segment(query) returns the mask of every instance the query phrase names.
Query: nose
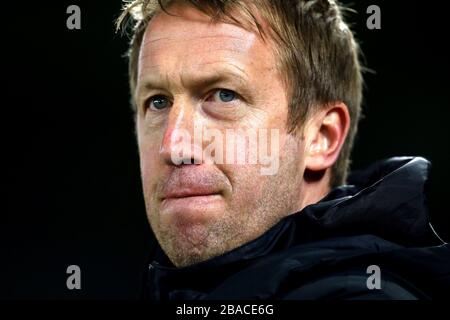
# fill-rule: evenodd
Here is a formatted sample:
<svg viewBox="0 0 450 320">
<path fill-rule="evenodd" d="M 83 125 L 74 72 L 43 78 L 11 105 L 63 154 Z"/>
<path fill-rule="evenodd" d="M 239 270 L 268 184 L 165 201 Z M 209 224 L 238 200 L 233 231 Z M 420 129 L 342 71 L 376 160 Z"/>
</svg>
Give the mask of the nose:
<svg viewBox="0 0 450 320">
<path fill-rule="evenodd" d="M 191 164 L 201 164 L 202 160 L 202 128 L 201 121 L 196 114 L 195 107 L 192 103 L 186 100 L 178 99 L 172 106 L 169 112 L 167 123 L 162 139 L 159 154 L 165 163 L 177 166 Z"/>
</svg>

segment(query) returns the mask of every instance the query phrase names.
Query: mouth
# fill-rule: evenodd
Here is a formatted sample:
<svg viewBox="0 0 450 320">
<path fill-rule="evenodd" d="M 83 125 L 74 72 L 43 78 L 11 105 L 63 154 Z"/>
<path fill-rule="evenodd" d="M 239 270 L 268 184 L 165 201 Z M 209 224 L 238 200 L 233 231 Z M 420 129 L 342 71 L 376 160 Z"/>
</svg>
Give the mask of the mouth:
<svg viewBox="0 0 450 320">
<path fill-rule="evenodd" d="M 169 193 L 165 196 L 161 198 L 161 202 L 162 201 L 174 199 L 179 199 L 196 198 L 205 197 L 216 196 L 220 196 L 222 192 L 216 191 L 205 191 L 185 190 L 176 190 L 178 191 L 171 192 Z"/>
<path fill-rule="evenodd" d="M 169 177 L 161 184 L 158 200 L 160 205 L 159 208 L 160 212 L 163 216 L 180 217 L 184 219 L 198 219 L 203 216 L 207 215 L 216 214 L 225 210 L 225 196 L 229 188 L 225 178 L 219 173 L 204 167 L 200 165 L 195 167 L 182 167 L 172 171 Z"/>
<path fill-rule="evenodd" d="M 215 213 L 224 211 L 224 200 L 221 193 L 215 192 L 181 192 L 179 193 L 164 197 L 161 202 L 160 213 L 164 216 L 170 216 L 173 218 L 180 219 L 185 222 L 204 221 L 209 215 L 210 219 Z"/>
<path fill-rule="evenodd" d="M 189 184 L 179 185 L 171 187 L 165 189 L 160 202 L 160 213 L 166 217 L 171 217 L 171 219 L 176 219 L 185 223 L 191 223 L 195 221 L 207 221 L 204 219 L 210 219 L 218 213 L 223 211 L 225 207 L 223 192 L 217 185 L 206 183 L 200 183 L 196 184 L 190 183 Z"/>
</svg>

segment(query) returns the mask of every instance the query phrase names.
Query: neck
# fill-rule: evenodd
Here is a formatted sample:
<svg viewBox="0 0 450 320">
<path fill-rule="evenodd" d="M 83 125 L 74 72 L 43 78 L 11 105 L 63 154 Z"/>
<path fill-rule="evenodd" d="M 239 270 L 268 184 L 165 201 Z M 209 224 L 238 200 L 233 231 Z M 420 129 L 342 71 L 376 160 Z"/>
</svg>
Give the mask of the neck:
<svg viewBox="0 0 450 320">
<path fill-rule="evenodd" d="M 321 173 L 317 173 L 305 172 L 305 176 L 303 184 L 302 193 L 302 197 L 300 203 L 300 211 L 307 206 L 316 203 L 326 196 L 331 190 L 329 183 L 331 178 L 330 171 L 331 170 L 327 170 Z"/>
</svg>

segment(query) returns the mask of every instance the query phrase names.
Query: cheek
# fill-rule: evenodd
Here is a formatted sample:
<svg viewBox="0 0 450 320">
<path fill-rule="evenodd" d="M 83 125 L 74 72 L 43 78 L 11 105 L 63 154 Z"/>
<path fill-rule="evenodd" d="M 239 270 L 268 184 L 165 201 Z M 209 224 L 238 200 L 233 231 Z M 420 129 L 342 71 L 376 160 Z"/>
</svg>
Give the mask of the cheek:
<svg viewBox="0 0 450 320">
<path fill-rule="evenodd" d="M 232 187 L 232 192 L 229 196 L 230 198 L 228 204 L 232 207 L 245 207 L 249 208 L 253 206 L 253 203 L 258 202 L 263 194 L 262 191 L 270 178 L 269 176 L 261 175 L 260 165 L 251 165 L 247 164 L 243 165 L 238 165 L 234 164 L 230 165 L 219 166 L 219 168 L 228 178 Z"/>
<path fill-rule="evenodd" d="M 233 187 L 233 194 L 234 200 L 245 204 L 254 199 L 258 199 L 265 194 L 264 189 L 270 185 L 273 189 L 278 184 L 285 183 L 289 181 L 294 181 L 298 182 L 299 178 L 302 174 L 304 166 L 304 150 L 302 142 L 298 138 L 288 134 L 281 134 L 279 137 L 279 150 L 270 150 L 270 146 L 266 146 L 269 151 L 277 153 L 278 170 L 275 174 L 263 175 L 261 169 L 262 167 L 267 168 L 270 164 L 262 165 L 235 165 L 223 166 L 221 169 L 229 178 Z"/>
<path fill-rule="evenodd" d="M 153 139 L 149 136 L 141 136 L 138 141 L 140 164 L 141 175 L 144 191 L 146 195 L 154 190 L 158 177 L 157 173 L 161 173 L 161 163 L 159 155 L 160 143 Z"/>
<path fill-rule="evenodd" d="M 283 138 L 283 144 L 280 143 L 280 162 L 279 179 L 292 180 L 297 181 L 299 184 L 301 181 L 301 177 L 303 176 L 305 159 L 305 146 L 303 142 L 300 137 L 289 134 L 286 134 Z"/>
</svg>

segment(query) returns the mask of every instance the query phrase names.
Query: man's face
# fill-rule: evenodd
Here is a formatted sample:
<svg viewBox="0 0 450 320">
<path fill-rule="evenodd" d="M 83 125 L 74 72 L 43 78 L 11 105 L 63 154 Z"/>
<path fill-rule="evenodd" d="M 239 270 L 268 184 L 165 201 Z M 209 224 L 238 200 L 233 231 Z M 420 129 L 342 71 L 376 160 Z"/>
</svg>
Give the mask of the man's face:
<svg viewBox="0 0 450 320">
<path fill-rule="evenodd" d="M 140 51 L 136 100 L 138 106 L 137 129 L 143 187 L 148 219 L 161 246 L 173 263 L 180 267 L 203 261 L 231 250 L 260 236 L 283 217 L 300 209 L 304 163 L 303 159 L 304 147 L 301 140 L 287 132 L 288 99 L 274 56 L 273 44 L 263 41 L 259 35 L 234 25 L 222 23 L 210 23 L 210 18 L 188 6 L 174 6 L 169 10 L 177 16 L 160 13 L 155 16 L 147 28 Z M 205 137 L 195 140 L 195 133 L 213 129 L 226 137 L 226 132 L 252 131 L 267 136 L 267 145 L 262 146 L 259 139 L 257 146 L 273 152 L 279 162 L 275 172 L 263 175 L 261 168 L 268 166 L 262 162 L 238 164 L 226 160 L 214 161 L 219 153 L 225 155 L 231 148 L 226 141 L 212 153 L 202 153 L 212 141 Z M 181 154 L 183 159 L 194 159 L 194 164 L 179 163 L 174 160 L 181 145 L 190 152 Z M 274 144 L 276 138 L 271 138 L 271 132 L 276 132 L 279 146 L 274 150 L 270 143 Z M 180 132 L 189 134 L 193 140 L 180 139 Z M 253 151 L 245 149 L 244 153 L 248 156 Z"/>
</svg>

